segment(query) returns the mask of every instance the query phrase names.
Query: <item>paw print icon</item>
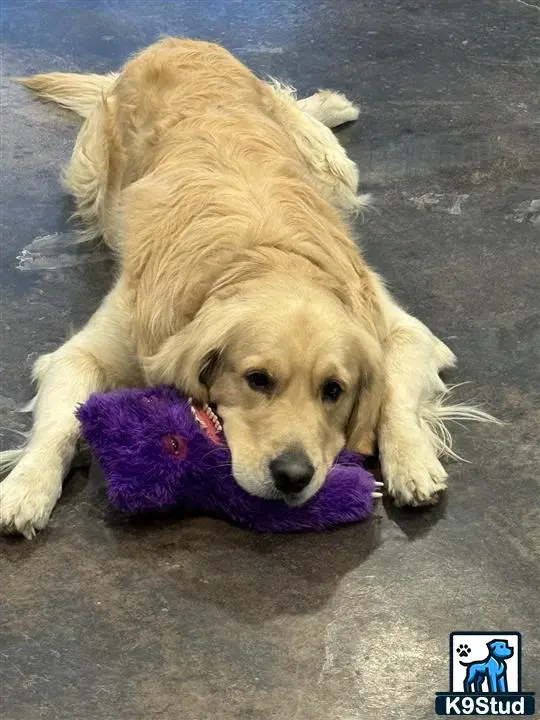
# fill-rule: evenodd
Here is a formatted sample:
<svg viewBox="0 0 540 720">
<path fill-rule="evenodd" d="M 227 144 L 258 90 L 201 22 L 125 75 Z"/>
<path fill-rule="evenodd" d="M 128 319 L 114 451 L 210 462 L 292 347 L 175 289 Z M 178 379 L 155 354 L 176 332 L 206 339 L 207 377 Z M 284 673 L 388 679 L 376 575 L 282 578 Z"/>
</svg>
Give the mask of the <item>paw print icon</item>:
<svg viewBox="0 0 540 720">
<path fill-rule="evenodd" d="M 468 657 L 471 651 L 471 648 L 466 644 L 460 644 L 456 649 L 457 654 L 461 657 Z"/>
</svg>

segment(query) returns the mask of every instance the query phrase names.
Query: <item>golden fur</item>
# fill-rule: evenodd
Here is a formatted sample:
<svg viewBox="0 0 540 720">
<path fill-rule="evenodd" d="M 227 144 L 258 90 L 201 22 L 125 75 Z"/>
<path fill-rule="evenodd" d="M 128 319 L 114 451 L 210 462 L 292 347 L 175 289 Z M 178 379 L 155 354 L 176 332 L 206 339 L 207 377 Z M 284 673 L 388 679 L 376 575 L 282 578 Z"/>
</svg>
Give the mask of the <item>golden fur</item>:
<svg viewBox="0 0 540 720">
<path fill-rule="evenodd" d="M 235 476 L 247 489 L 267 496 L 272 489 L 267 464 L 290 445 L 302 446 L 318 471 L 306 497 L 319 488 L 338 449 L 354 437 L 354 449 L 371 449 L 380 396 L 370 391 L 381 375 L 379 317 L 368 273 L 335 209 L 321 198 L 313 184 L 307 164 L 286 130 L 288 105 L 220 46 L 189 41 L 165 40 L 128 63 L 108 96 L 115 145 L 110 154 L 110 173 L 122 189 L 123 233 L 119 248 L 124 276 L 133 293 L 137 350 L 148 381 L 174 383 L 199 400 L 206 395 L 197 378 L 207 355 L 217 351 L 221 358 L 205 398 L 216 404 L 232 452 Z M 273 399 L 249 389 L 242 375 L 252 367 L 269 370 L 278 384 Z M 323 403 L 320 390 L 325 378 L 334 376 L 348 387 L 343 399 L 332 405 Z M 103 200 L 114 216 L 118 199 L 112 190 Z M 105 217 L 104 236 L 112 237 Z M 355 405 L 356 422 L 348 421 Z M 326 363 L 327 375 L 319 376 Z"/>
<path fill-rule="evenodd" d="M 341 95 L 325 91 L 298 102 L 290 88 L 264 83 L 224 49 L 209 43 L 169 38 L 156 43 L 126 63 L 120 74 L 84 76 L 54 73 L 21 80 L 43 98 L 58 102 L 86 117 L 63 179 L 91 236 L 101 236 L 119 256 L 120 279 L 88 325 L 61 349 L 39 360 L 36 370 L 39 387 L 34 435 L 26 451 L 6 458 L 20 461 L 0 488 L 4 504 L 0 512 L 0 526 L 30 535 L 45 523 L 60 492 L 61 479 L 72 457 L 79 429 L 67 414 L 92 391 L 141 382 L 175 384 L 198 400 L 216 403 L 232 453 L 234 476 L 249 492 L 268 497 L 276 494 L 268 464 L 288 448 L 302 448 L 315 468 L 314 478 L 297 500 L 304 501 L 320 487 L 336 453 L 344 446 L 369 453 L 378 434 L 390 492 L 401 502 L 427 502 L 444 486 L 445 473 L 437 458 L 433 398 L 445 390 L 437 370 L 453 362 L 453 354 L 422 325 L 396 305 L 356 248 L 342 214 L 360 210 L 366 199 L 356 195 L 358 172 L 328 128 L 357 116 L 357 110 Z M 40 482 L 35 501 L 37 450 L 47 442 L 50 479 Z M 251 389 L 245 377 L 252 371 L 266 371 L 273 381 L 270 392 Z M 344 392 L 333 402 L 322 391 L 328 381 L 337 382 Z M 53 392 L 62 376 L 65 389 L 53 401 Z M 13 489 L 13 475 L 19 475 L 18 488 Z"/>
</svg>

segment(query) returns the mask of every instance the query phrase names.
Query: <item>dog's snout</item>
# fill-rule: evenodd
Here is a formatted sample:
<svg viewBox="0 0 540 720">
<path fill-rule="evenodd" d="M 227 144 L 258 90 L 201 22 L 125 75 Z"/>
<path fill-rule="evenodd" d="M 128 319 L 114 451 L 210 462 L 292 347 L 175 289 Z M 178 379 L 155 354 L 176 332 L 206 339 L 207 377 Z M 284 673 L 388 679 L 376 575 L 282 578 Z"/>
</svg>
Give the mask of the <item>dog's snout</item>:
<svg viewBox="0 0 540 720">
<path fill-rule="evenodd" d="M 276 488 L 281 492 L 285 494 L 296 494 L 302 491 L 309 483 L 313 477 L 315 469 L 306 453 L 302 450 L 292 449 L 284 452 L 269 463 L 270 471 Z"/>
</svg>

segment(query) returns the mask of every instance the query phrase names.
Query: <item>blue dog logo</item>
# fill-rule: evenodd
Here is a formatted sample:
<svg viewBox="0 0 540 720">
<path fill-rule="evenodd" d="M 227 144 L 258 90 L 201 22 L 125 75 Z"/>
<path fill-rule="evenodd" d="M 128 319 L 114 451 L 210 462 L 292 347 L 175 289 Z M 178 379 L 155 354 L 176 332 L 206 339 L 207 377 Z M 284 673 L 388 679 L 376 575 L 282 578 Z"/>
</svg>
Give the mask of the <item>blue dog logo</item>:
<svg viewBox="0 0 540 720">
<path fill-rule="evenodd" d="M 450 634 L 449 643 L 449 691 L 436 693 L 435 710 L 437 715 L 452 716 L 466 715 L 471 716 L 532 716 L 535 711 L 535 692 L 522 690 L 521 679 L 522 657 L 522 637 L 518 631 L 499 631 L 494 632 L 478 631 L 457 631 Z"/>
<path fill-rule="evenodd" d="M 467 668 L 466 676 L 462 686 L 465 693 L 481 693 L 484 681 L 487 681 L 487 692 L 499 693 L 508 691 L 506 660 L 513 656 L 514 649 L 508 645 L 508 640 L 494 639 L 487 643 L 488 654 L 486 658 L 480 661 L 464 662 L 460 659 L 459 663 Z M 459 657 L 467 656 L 470 651 L 468 646 L 460 646 L 457 650 Z"/>
</svg>

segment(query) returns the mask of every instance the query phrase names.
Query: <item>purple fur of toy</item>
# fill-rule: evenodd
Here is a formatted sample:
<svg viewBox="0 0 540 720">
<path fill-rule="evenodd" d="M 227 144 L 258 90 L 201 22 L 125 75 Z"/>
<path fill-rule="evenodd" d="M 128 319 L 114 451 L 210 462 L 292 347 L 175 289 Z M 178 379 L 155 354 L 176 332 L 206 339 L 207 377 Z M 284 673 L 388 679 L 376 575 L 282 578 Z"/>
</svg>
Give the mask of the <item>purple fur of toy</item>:
<svg viewBox="0 0 540 720">
<path fill-rule="evenodd" d="M 340 454 L 318 493 L 302 506 L 293 507 L 280 500 L 265 499 L 251 496 L 235 482 L 231 474 L 231 456 L 226 444 L 215 444 L 194 419 L 189 402 L 169 386 L 148 389 L 124 390 L 94 395 L 76 412 L 82 427 L 83 436 L 99 462 L 106 478 L 110 502 L 118 509 L 131 514 L 182 506 L 190 511 L 217 516 L 249 529 L 264 532 L 318 531 L 364 519 L 373 509 L 374 478 L 362 465 L 364 457 L 344 451 Z M 167 452 L 163 439 L 172 436 L 186 441 L 186 454 L 180 458 Z"/>
</svg>

